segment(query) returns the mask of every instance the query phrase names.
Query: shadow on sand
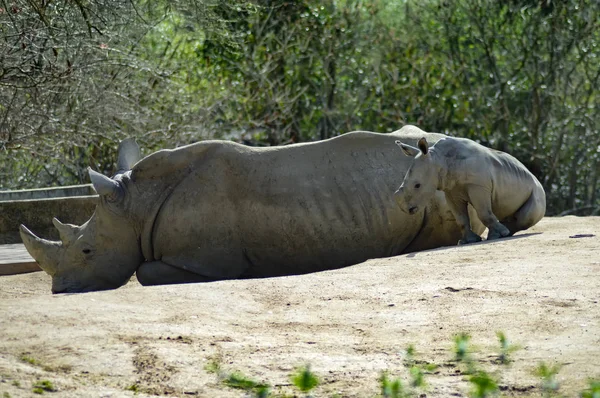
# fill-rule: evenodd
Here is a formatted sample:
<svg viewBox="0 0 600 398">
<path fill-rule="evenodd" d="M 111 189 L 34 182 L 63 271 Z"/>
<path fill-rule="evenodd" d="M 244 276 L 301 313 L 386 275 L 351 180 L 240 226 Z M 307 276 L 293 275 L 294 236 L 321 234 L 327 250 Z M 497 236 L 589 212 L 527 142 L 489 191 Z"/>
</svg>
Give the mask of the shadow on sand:
<svg viewBox="0 0 600 398">
<path fill-rule="evenodd" d="M 484 240 L 480 242 L 472 243 L 464 245 L 447 246 L 426 250 L 424 250 L 407 254 L 406 257 L 411 258 L 416 256 L 417 254 L 435 252 L 445 250 L 450 250 L 459 248 L 467 246 L 469 247 L 474 246 L 485 245 L 499 243 L 511 240 L 514 240 L 542 234 L 542 232 L 533 232 L 531 233 L 526 233 L 498 239 L 490 240 Z"/>
</svg>

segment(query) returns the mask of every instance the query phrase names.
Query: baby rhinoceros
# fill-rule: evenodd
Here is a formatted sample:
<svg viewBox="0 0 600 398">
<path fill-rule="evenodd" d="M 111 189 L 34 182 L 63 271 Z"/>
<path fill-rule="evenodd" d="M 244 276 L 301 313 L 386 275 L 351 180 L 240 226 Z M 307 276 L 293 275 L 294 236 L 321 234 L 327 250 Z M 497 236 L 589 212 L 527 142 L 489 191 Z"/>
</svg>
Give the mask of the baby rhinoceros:
<svg viewBox="0 0 600 398">
<path fill-rule="evenodd" d="M 546 206 L 545 193 L 539 181 L 524 165 L 511 155 L 500 151 L 490 149 L 468 139 L 448 137 L 439 141 L 430 147 L 425 137 L 419 140 L 416 148 L 398 141 L 395 142 L 407 156 L 415 157 L 395 195 L 399 206 L 409 214 L 414 214 L 429 202 L 437 190 L 443 191 L 449 206 L 462 232 L 462 238 L 458 244 L 480 242 L 482 238 L 471 230 L 468 209 L 469 203 L 474 208 L 480 220 L 489 229 L 487 240 L 510 236 L 519 230 L 524 230 L 534 225 L 544 216 Z"/>
</svg>

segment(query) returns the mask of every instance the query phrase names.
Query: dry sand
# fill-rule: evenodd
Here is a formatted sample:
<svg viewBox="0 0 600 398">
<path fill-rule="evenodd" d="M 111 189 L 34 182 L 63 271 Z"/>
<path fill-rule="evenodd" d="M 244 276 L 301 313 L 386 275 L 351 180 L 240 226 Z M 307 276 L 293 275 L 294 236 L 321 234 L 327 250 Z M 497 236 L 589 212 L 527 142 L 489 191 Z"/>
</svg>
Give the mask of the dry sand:
<svg viewBox="0 0 600 398">
<path fill-rule="evenodd" d="M 0 277 L 0 394 L 11 397 L 32 396 L 32 385 L 39 380 L 50 380 L 58 391 L 46 394 L 53 397 L 118 397 L 135 395 L 128 387 L 137 386 L 137 396 L 241 397 L 245 393 L 224 386 L 207 365 L 218 361 L 225 372 L 237 371 L 270 384 L 275 394 L 295 393 L 288 376 L 299 366 L 309 363 L 322 382 L 312 394 L 316 397 L 375 397 L 379 393 L 378 378 L 383 370 L 409 381 L 405 350 L 409 344 L 414 344 L 419 362 L 440 365 L 433 374 L 426 375 L 426 397 L 468 396 L 470 388 L 463 367 L 452 360 L 453 335 L 463 332 L 470 333 L 476 365 L 498 377 L 503 396 L 541 396 L 539 379 L 531 372 L 541 362 L 561 365 L 557 378 L 563 395 L 576 397 L 589 378 L 600 378 L 600 217 L 545 218 L 537 226 L 514 237 L 495 242 L 445 248 L 384 259 L 377 259 L 343 269 L 307 275 L 257 280 L 227 281 L 203 284 L 142 287 L 134 280 L 118 290 L 82 294 L 50 295 L 50 277 L 41 272 Z M 512 354 L 509 367 L 496 363 L 498 351 L 497 331 L 503 331 L 519 349 Z M 594 237 L 572 237 L 590 233 Z"/>
</svg>

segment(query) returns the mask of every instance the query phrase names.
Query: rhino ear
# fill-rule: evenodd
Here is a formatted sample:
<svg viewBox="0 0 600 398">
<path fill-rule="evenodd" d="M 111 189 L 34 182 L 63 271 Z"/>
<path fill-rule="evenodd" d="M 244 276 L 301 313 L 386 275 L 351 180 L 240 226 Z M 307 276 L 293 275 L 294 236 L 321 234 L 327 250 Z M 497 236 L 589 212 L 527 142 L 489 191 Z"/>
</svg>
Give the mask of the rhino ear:
<svg viewBox="0 0 600 398">
<path fill-rule="evenodd" d="M 117 181 L 105 176 L 102 174 L 95 171 L 88 167 L 88 172 L 92 183 L 94 188 L 99 195 L 106 198 L 112 202 L 117 201 L 121 197 L 122 193 L 122 188 Z"/>
<path fill-rule="evenodd" d="M 119 145 L 118 151 L 117 172 L 116 174 L 120 174 L 125 172 L 131 169 L 135 163 L 139 161 L 141 157 L 141 152 L 138 144 L 136 143 L 134 138 L 129 138 L 122 141 Z"/>
<path fill-rule="evenodd" d="M 416 156 L 419 152 L 419 149 L 407 144 L 405 144 L 398 140 L 394 141 L 402 150 L 406 156 L 412 157 Z"/>
<path fill-rule="evenodd" d="M 425 137 L 422 137 L 418 142 L 418 147 L 421 152 L 423 155 L 427 155 L 427 154 L 429 150 L 429 146 L 427 141 Z"/>
<path fill-rule="evenodd" d="M 77 237 L 77 233 L 80 228 L 76 226 L 71 224 L 65 224 L 61 222 L 56 218 L 53 218 L 53 223 L 55 227 L 59 233 L 60 239 L 64 245 L 68 245 L 72 243 Z"/>
</svg>

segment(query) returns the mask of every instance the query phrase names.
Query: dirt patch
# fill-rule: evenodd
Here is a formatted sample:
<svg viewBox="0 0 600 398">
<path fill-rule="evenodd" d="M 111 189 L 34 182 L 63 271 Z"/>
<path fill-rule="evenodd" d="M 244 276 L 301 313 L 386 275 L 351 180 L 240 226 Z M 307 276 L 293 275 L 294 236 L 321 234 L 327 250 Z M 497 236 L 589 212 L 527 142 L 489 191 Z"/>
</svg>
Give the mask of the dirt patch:
<svg viewBox="0 0 600 398">
<path fill-rule="evenodd" d="M 7 392 L 13 397 L 30 396 L 34 382 L 49 379 L 58 391 L 51 395 L 63 397 L 98 396 L 159 396 L 240 397 L 242 392 L 225 387 L 212 367 L 217 361 L 224 372 L 239 371 L 256 380 L 269 383 L 274 393 L 294 393 L 288 376 L 299 366 L 309 364 L 322 381 L 313 396 L 374 397 L 378 392 L 378 379 L 382 372 L 408 380 L 406 348 L 413 343 L 419 363 L 439 366 L 426 376 L 428 397 L 467 396 L 470 388 L 463 367 L 452 360 L 453 335 L 464 332 L 470 334 L 474 360 L 497 378 L 504 396 L 540 396 L 539 379 L 532 371 L 541 362 L 562 366 L 557 378 L 563 395 L 574 396 L 585 387 L 588 378 L 600 378 L 600 225 L 600 217 L 547 218 L 526 233 L 501 241 L 432 250 L 392 258 L 372 260 L 343 269 L 300 276 L 144 288 L 134 280 L 119 290 L 92 293 L 51 296 L 49 277 L 42 273 L 0 277 L 0 394 Z M 508 367 L 499 363 L 496 331 L 503 331 L 519 349 L 511 354 L 512 362 Z"/>
<path fill-rule="evenodd" d="M 141 391 L 154 395 L 170 395 L 176 392 L 175 388 L 171 387 L 168 383 L 176 368 L 168 364 L 159 358 L 157 354 L 153 352 L 153 350 L 147 346 L 142 345 L 137 347 L 134 351 L 134 355 L 132 359 L 133 364 L 139 377 L 134 385 Z"/>
</svg>

